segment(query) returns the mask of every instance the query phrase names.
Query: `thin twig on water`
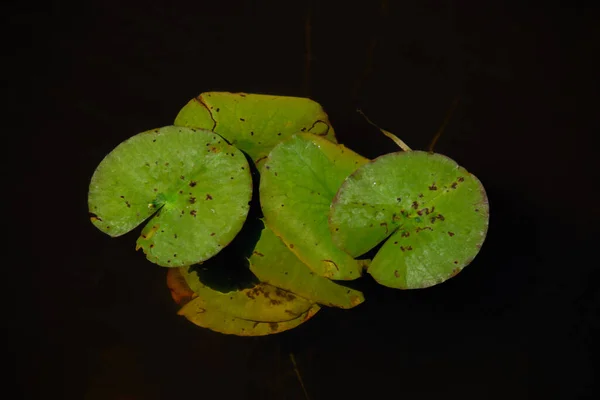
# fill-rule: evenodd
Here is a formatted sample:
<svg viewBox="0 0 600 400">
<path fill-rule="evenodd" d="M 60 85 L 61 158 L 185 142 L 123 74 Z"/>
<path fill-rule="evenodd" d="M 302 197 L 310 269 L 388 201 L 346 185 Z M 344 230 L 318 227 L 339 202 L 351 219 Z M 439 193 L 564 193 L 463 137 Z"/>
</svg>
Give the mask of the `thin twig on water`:
<svg viewBox="0 0 600 400">
<path fill-rule="evenodd" d="M 293 353 L 290 353 L 290 357 L 293 367 L 294 370 L 301 386 L 305 396 L 306 400 L 310 400 L 309 396 L 304 384 L 300 373 L 295 360 Z"/>
<path fill-rule="evenodd" d="M 445 129 L 457 107 L 460 100 L 460 96 L 456 96 L 446 114 L 446 116 L 442 124 L 434 136 L 428 148 L 429 152 L 433 152 L 434 147 Z"/>
</svg>

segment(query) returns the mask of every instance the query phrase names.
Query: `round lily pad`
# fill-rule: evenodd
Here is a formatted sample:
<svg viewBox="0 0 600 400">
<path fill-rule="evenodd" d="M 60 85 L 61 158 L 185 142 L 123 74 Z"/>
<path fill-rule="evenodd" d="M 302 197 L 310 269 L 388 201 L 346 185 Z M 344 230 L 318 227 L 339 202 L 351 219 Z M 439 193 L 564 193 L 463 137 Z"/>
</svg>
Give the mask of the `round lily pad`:
<svg viewBox="0 0 600 400">
<path fill-rule="evenodd" d="M 266 226 L 261 232 L 261 236 L 250 259 L 250 270 L 257 276 L 260 281 L 288 290 L 312 301 L 324 305 L 349 309 L 365 301 L 363 294 L 359 291 L 342 286 L 329 279 L 316 275 L 289 250 L 285 244 Z"/>
<path fill-rule="evenodd" d="M 252 183 L 248 163 L 243 153 L 213 132 L 182 127 L 169 126 L 135 135 L 118 146 L 101 161 L 91 180 L 88 199 L 91 222 L 98 228 L 114 238 L 132 230 L 150 217 L 137 242 L 137 247 L 142 249 L 150 261 L 165 267 L 183 266 L 201 262 L 215 255 L 229 243 L 241 229 L 249 210 L 249 203 L 252 193 Z"/>
<path fill-rule="evenodd" d="M 180 111 L 175 120 L 174 125 L 207 129 L 218 133 L 227 139 L 230 143 L 248 154 L 259 168 L 270 151 L 276 144 L 298 132 L 310 132 L 335 142 L 335 135 L 327 115 L 319 104 L 308 98 L 254 94 L 221 92 L 208 92 L 201 94 L 187 103 Z"/>
<path fill-rule="evenodd" d="M 261 171 L 259 194 L 266 225 L 276 233 L 293 253 L 312 270 L 319 275 L 332 279 L 351 280 L 360 277 L 362 272 L 362 262 L 356 260 L 335 246 L 330 235 L 327 221 L 330 205 L 338 189 L 346 177 L 362 165 L 368 162 L 367 159 L 341 145 L 337 145 L 321 137 L 311 134 L 297 134 L 273 148 Z"/>
<path fill-rule="evenodd" d="M 180 309 L 178 314 L 183 316 L 196 325 L 205 328 L 224 334 L 232 334 L 240 336 L 259 336 L 278 333 L 294 328 L 306 321 L 316 314 L 320 308 L 317 304 L 312 305 L 309 309 L 297 317 L 286 321 L 272 322 L 254 321 L 233 316 L 215 307 L 200 297 L 196 297 Z"/>
<path fill-rule="evenodd" d="M 211 309 L 217 309 L 234 317 L 252 321 L 271 322 L 278 322 L 291 320 L 300 316 L 311 308 L 312 302 L 286 290 L 264 283 L 259 283 L 248 289 L 237 290 L 226 293 L 215 290 L 203 284 L 195 271 L 182 267 L 180 271 L 189 286 L 206 304 Z"/>
<path fill-rule="evenodd" d="M 352 256 L 361 255 L 386 240 L 369 265 L 368 272 L 380 283 L 389 287 L 407 289 L 428 287 L 442 282 L 454 276 L 473 260 L 485 239 L 488 227 L 489 211 L 486 193 L 480 181 L 473 175 L 446 156 L 419 151 L 409 151 L 384 155 L 363 166 L 350 175 L 340 188 L 332 204 L 329 219 L 330 230 L 335 244 Z"/>
</svg>

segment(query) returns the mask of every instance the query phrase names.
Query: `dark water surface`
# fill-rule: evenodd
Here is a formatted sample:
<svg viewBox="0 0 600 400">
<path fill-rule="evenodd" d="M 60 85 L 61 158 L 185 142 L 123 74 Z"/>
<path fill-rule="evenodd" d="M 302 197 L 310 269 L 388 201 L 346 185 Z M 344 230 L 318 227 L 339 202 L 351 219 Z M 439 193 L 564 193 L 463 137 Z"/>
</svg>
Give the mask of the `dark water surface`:
<svg viewBox="0 0 600 400">
<path fill-rule="evenodd" d="M 32 248 L 23 269 L 23 287 L 16 325 L 20 340 L 9 350 L 15 355 L 19 384 L 26 398 L 95 399 L 305 399 L 289 356 L 293 353 L 310 399 L 408 398 L 471 399 L 581 398 L 592 393 L 592 351 L 598 349 L 592 331 L 598 328 L 598 258 L 583 259 L 594 251 L 592 236 L 600 216 L 597 201 L 598 165 L 592 140 L 597 134 L 597 70 L 589 56 L 598 50 L 598 9 L 510 6 L 498 2 L 370 1 L 346 2 L 208 2 L 199 0 L 185 3 L 107 1 L 74 5 L 59 1 L 32 11 L 22 9 L 11 14 L 11 27 L 31 44 L 15 46 L 14 59 L 19 61 L 11 78 L 18 90 L 12 99 L 22 112 L 11 116 L 22 123 L 30 156 L 28 170 L 33 178 L 18 180 L 22 203 L 38 211 L 26 214 Z M 489 194 L 491 217 L 489 236 L 476 260 L 454 279 L 428 290 L 400 291 L 377 286 L 367 275 L 361 284 L 368 301 L 353 310 L 324 309 L 308 322 L 291 331 L 269 337 L 241 338 L 199 329 L 177 315 L 165 283 L 166 270 L 151 264 L 133 250 L 137 231 L 113 240 L 93 227 L 87 217 L 87 187 L 95 167 L 118 143 L 139 132 L 171 124 L 178 110 L 200 92 L 219 90 L 312 97 L 324 106 L 342 143 L 370 158 L 396 150 L 395 146 L 354 111 L 360 107 L 374 122 L 399 136 L 414 149 L 426 149 L 455 98 L 460 102 L 435 149 L 449 156 L 479 177 Z M 307 17 L 310 4 L 310 56 L 307 64 Z"/>
</svg>

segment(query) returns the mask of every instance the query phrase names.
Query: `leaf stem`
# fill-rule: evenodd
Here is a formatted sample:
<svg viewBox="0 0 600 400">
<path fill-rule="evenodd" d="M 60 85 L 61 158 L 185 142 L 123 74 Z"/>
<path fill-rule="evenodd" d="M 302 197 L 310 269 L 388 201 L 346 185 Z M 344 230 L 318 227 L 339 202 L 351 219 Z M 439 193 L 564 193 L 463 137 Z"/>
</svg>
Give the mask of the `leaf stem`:
<svg viewBox="0 0 600 400">
<path fill-rule="evenodd" d="M 447 112 L 444 120 L 442 124 L 434 136 L 429 146 L 429 152 L 433 152 L 433 150 L 438 140 L 445 129 L 451 118 L 460 100 L 460 96 L 456 96 L 454 100 Z"/>
<path fill-rule="evenodd" d="M 407 151 L 411 151 L 411 149 L 406 143 L 390 132 L 383 129 L 378 126 L 374 123 L 359 109 L 357 109 L 357 112 L 363 116 L 367 122 L 378 129 L 386 136 L 396 143 L 402 150 Z"/>
</svg>

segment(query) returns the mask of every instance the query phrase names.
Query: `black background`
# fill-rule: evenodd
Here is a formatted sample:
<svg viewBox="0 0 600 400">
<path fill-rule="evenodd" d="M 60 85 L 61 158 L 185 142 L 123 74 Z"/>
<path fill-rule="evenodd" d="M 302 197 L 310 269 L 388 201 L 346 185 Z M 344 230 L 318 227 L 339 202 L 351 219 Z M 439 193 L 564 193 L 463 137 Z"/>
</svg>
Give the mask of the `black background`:
<svg viewBox="0 0 600 400">
<path fill-rule="evenodd" d="M 598 220 L 597 105 L 598 8 L 547 2 L 537 7 L 502 2 L 396 1 L 198 1 L 190 2 L 52 2 L 35 9 L 12 7 L 7 14 L 7 68 L 9 119 L 16 122 L 28 155 L 17 179 L 17 207 L 8 213 L 18 217 L 29 252 L 7 268 L 20 273 L 12 280 L 15 342 L 11 342 L 21 392 L 28 398 L 125 399 L 221 398 L 226 399 L 304 399 L 289 356 L 293 353 L 311 399 L 406 398 L 471 398 L 475 399 L 580 398 L 593 394 L 593 350 L 597 350 L 598 307 L 597 226 Z M 136 133 L 171 123 L 179 109 L 198 93 L 217 90 L 308 96 L 323 104 L 342 143 L 370 158 L 396 150 L 395 146 L 354 111 L 359 107 L 376 123 L 401 137 L 413 148 L 425 150 L 456 97 L 460 103 L 436 147 L 479 177 L 489 194 L 491 214 L 489 237 L 474 262 L 453 280 L 424 291 L 399 291 L 381 287 L 364 277 L 365 304 L 348 311 L 325 309 L 305 324 L 289 332 L 262 338 L 241 338 L 199 329 L 178 316 L 165 283 L 165 270 L 152 265 L 133 249 L 136 233 L 112 240 L 93 227 L 87 216 L 87 186 L 96 166 L 117 144 Z M 310 65 L 307 73 L 307 24 L 310 28 Z"/>
</svg>

